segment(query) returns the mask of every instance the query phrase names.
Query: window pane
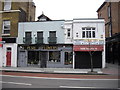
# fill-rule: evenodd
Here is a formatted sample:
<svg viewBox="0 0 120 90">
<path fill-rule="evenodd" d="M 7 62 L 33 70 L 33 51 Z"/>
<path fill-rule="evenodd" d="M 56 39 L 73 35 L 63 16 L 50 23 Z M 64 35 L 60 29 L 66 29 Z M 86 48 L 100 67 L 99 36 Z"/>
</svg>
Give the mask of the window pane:
<svg viewBox="0 0 120 90">
<path fill-rule="evenodd" d="M 92 30 L 95 30 L 95 28 L 92 28 Z"/>
<path fill-rule="evenodd" d="M 56 37 L 56 31 L 50 31 L 49 34 L 50 37 Z"/>
<path fill-rule="evenodd" d="M 76 37 L 78 37 L 78 33 L 76 33 Z"/>
<path fill-rule="evenodd" d="M 4 34 L 10 34 L 10 30 L 4 30 Z"/>
<path fill-rule="evenodd" d="M 70 37 L 70 29 L 68 29 L 67 32 L 68 37 Z"/>
<path fill-rule="evenodd" d="M 86 38 L 90 37 L 89 36 L 89 32 L 87 30 L 86 32 Z"/>
<path fill-rule="evenodd" d="M 89 38 L 91 38 L 91 31 L 89 31 Z"/>
<path fill-rule="evenodd" d="M 85 30 L 85 28 L 82 28 L 82 30 Z"/>
<path fill-rule="evenodd" d="M 49 54 L 49 62 L 60 62 L 60 52 L 56 51 L 50 51 Z"/>
<path fill-rule="evenodd" d="M 3 33 L 6 34 L 10 34 L 10 21 L 3 21 Z"/>
<path fill-rule="evenodd" d="M 37 36 L 38 38 L 42 38 L 43 36 L 43 32 L 37 32 Z"/>
<path fill-rule="evenodd" d="M 86 30 L 91 30 L 91 28 L 86 28 Z"/>
<path fill-rule="evenodd" d="M 82 38 L 85 38 L 85 31 L 83 31 L 82 34 Z"/>
<path fill-rule="evenodd" d="M 72 52 L 65 52 L 65 65 L 73 64 L 72 63 Z"/>
<path fill-rule="evenodd" d="M 11 0 L 5 0 L 4 3 L 4 10 L 11 10 Z"/>
<path fill-rule="evenodd" d="M 93 37 L 94 39 L 95 37 L 95 31 L 92 31 Z"/>
</svg>

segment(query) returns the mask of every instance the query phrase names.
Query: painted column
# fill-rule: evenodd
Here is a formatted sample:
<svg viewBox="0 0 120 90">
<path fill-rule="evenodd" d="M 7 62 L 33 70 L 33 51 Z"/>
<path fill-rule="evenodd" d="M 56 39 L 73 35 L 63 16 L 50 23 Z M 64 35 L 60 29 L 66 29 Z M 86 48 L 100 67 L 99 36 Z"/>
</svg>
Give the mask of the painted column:
<svg viewBox="0 0 120 90">
<path fill-rule="evenodd" d="M 75 69 L 75 52 L 73 50 L 73 69 Z"/>
</svg>

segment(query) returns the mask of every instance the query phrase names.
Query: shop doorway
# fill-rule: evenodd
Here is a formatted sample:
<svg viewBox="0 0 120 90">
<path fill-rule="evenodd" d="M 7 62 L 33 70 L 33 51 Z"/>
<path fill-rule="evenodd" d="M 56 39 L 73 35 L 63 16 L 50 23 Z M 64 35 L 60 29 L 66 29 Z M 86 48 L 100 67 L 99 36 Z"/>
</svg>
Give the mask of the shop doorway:
<svg viewBox="0 0 120 90">
<path fill-rule="evenodd" d="M 11 48 L 7 48 L 6 59 L 6 66 L 11 66 Z"/>
</svg>

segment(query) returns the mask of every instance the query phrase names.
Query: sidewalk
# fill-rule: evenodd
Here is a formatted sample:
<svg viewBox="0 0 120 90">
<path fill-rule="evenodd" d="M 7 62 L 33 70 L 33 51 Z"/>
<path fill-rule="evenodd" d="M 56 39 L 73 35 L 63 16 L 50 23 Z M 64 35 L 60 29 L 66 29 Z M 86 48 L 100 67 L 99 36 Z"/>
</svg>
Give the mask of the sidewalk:
<svg viewBox="0 0 120 90">
<path fill-rule="evenodd" d="M 100 70 L 105 74 L 112 75 L 119 75 L 120 71 L 120 66 L 116 64 L 114 64 L 106 63 L 106 68 Z"/>
<path fill-rule="evenodd" d="M 67 74 L 90 74 L 88 72 L 92 69 L 79 69 L 65 68 L 40 68 L 36 67 L 38 68 L 34 67 L 15 67 L 17 68 L 11 67 L 2 67 L 4 68 L 0 68 L 0 70 L 7 71 L 19 72 L 23 72 L 38 73 L 52 73 Z M 106 64 L 106 68 L 102 69 L 94 69 L 94 71 L 98 72 L 95 74 L 103 74 L 114 75 L 118 75 L 118 69 L 120 66 L 111 64 Z"/>
</svg>

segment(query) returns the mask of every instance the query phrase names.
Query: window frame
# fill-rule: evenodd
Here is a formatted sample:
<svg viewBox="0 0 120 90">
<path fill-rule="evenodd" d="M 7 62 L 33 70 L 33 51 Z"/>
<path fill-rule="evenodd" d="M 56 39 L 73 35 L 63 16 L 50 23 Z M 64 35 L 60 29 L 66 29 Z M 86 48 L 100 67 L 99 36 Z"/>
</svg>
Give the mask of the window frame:
<svg viewBox="0 0 120 90">
<path fill-rule="evenodd" d="M 67 30 L 67 38 L 70 38 L 71 36 L 71 29 L 69 27 Z"/>
<path fill-rule="evenodd" d="M 96 28 L 94 27 L 82 27 L 82 38 L 96 38 Z"/>
<path fill-rule="evenodd" d="M 11 22 L 10 20 L 3 20 L 3 27 L 2 34 L 10 34 Z M 9 33 L 5 33 L 5 31 L 9 31 Z M 8 29 L 5 29 L 5 25 L 6 26 Z M 5 24 L 7 21 L 8 23 L 6 25 Z"/>
<path fill-rule="evenodd" d="M 4 11 L 11 10 L 12 4 L 11 6 L 12 2 L 11 0 L 5 0 L 4 3 Z"/>
</svg>

